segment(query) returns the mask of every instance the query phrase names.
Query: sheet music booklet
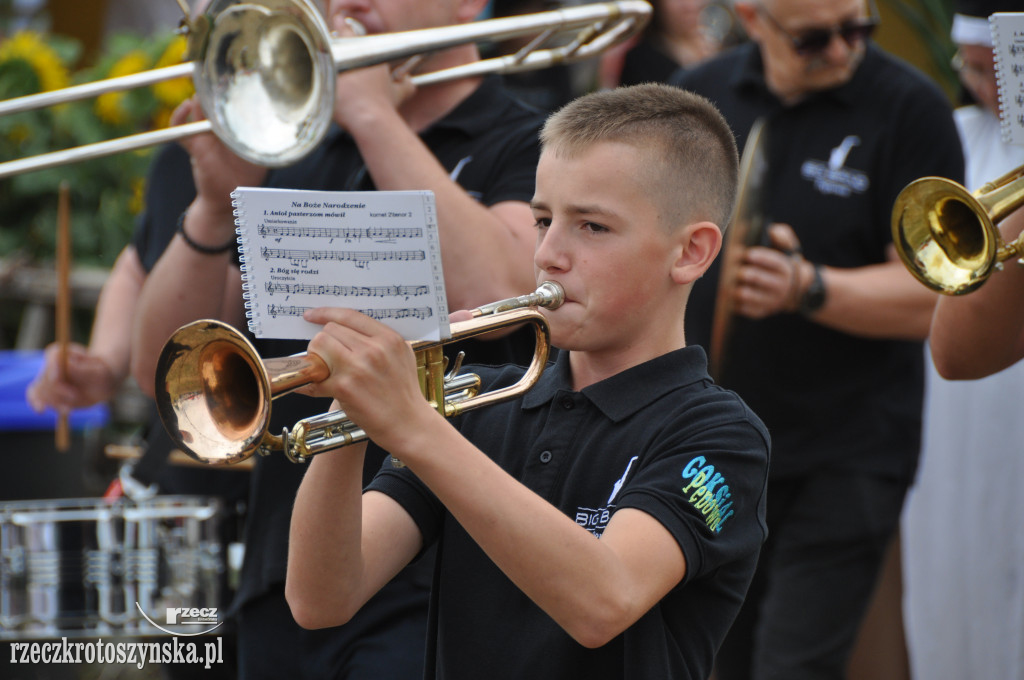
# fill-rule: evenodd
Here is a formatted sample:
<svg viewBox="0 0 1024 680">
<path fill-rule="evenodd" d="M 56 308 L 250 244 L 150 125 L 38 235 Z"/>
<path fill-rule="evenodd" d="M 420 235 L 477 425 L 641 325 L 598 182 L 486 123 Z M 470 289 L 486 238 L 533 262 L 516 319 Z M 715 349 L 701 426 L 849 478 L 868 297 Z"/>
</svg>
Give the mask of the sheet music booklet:
<svg viewBox="0 0 1024 680">
<path fill-rule="evenodd" d="M 397 330 L 406 340 L 440 340 L 450 336 L 433 192 L 426 191 L 386 191 L 358 192 L 312 191 L 239 187 L 232 193 L 249 330 L 258 338 L 311 339 L 321 327 L 303 320 L 302 312 L 313 307 L 332 306 L 355 308 Z"/>
<path fill-rule="evenodd" d="M 1003 142 L 1024 145 L 1024 12 L 1004 12 L 991 15 L 989 21 L 994 48 L 994 55 L 1000 103 L 1000 116 Z"/>
</svg>

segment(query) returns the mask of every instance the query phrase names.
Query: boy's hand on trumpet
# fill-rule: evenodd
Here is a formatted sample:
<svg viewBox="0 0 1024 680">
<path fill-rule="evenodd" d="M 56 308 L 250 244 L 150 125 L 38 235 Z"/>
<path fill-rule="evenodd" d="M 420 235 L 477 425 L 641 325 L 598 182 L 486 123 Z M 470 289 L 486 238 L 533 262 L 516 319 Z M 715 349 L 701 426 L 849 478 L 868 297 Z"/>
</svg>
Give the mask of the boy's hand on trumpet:
<svg viewBox="0 0 1024 680">
<path fill-rule="evenodd" d="M 427 423 L 431 418 L 441 418 L 423 396 L 418 385 L 416 359 L 412 348 L 399 334 L 386 325 L 354 310 L 342 308 L 315 308 L 304 313 L 305 320 L 324 327 L 310 342 L 307 350 L 321 357 L 331 372 L 326 380 L 301 387 L 299 392 L 313 397 L 332 397 L 351 420 L 361 427 L 377 444 L 387 450 L 401 449 L 400 432 L 418 432 L 420 428 L 416 423 Z M 396 428 L 394 423 L 402 423 L 403 427 Z"/>
</svg>

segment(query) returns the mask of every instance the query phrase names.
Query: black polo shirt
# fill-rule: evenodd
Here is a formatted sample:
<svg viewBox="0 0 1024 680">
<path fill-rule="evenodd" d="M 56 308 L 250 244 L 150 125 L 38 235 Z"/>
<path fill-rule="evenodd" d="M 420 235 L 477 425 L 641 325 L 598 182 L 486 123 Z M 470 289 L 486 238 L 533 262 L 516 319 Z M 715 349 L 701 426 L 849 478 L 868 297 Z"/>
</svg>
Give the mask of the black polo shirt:
<svg viewBox="0 0 1024 680">
<path fill-rule="evenodd" d="M 539 131 L 544 115 L 512 98 L 502 87 L 498 76 L 486 77 L 478 89 L 443 118 L 419 136 L 451 176 L 472 196 L 487 206 L 506 200 L 531 201 L 539 152 Z M 253 489 L 250 496 L 245 561 L 237 601 L 241 605 L 285 579 L 291 507 L 306 466 L 290 463 L 282 454 L 259 458 L 253 473 Z M 270 187 L 315 190 L 371 190 L 375 188 L 352 138 L 335 125 L 323 142 L 309 155 L 292 166 L 271 171 L 265 184 Z M 466 350 L 467 361 L 486 363 L 528 362 L 533 354 L 533 335 L 528 329 L 495 341 L 468 341 L 459 344 Z M 329 410 L 330 400 L 287 395 L 273 401 L 270 431 L 278 435 L 284 427 L 291 429 L 298 420 Z M 159 255 L 173 237 L 180 210 L 149 211 L 139 230 L 147 235 Z M 307 341 L 253 340 L 262 357 L 279 357 L 307 350 Z M 190 173 L 182 177 L 165 179 L 190 188 L 188 201 L 194 194 Z M 367 458 L 366 481 L 372 478 L 382 460 Z M 458 347 L 451 346 L 445 353 L 453 357 Z"/>
<path fill-rule="evenodd" d="M 791 224 L 801 242 L 804 255 L 810 261 L 844 269 L 885 262 L 891 239 L 891 213 L 896 196 L 910 181 L 930 174 L 962 180 L 963 158 L 949 103 L 937 87 L 917 72 L 869 43 L 864 60 L 851 80 L 841 87 L 811 95 L 794 106 L 785 106 L 765 87 L 760 52 L 754 43 L 736 48 L 707 63 L 677 75 L 673 83 L 707 97 L 717 105 L 730 124 L 742 149 L 752 124 L 759 116 L 766 119 L 768 166 L 764 211 L 771 221 Z M 785 476 L 828 465 L 911 478 L 919 450 L 923 381 L 922 346 L 917 342 L 869 339 L 832 330 L 795 314 L 781 314 L 763 320 L 737 319 L 720 382 L 739 393 L 771 430 L 773 443 L 772 476 Z M 717 264 L 696 283 L 687 308 L 686 330 L 688 343 L 708 343 L 719 269 Z"/>
<path fill-rule="evenodd" d="M 563 352 L 525 397 L 466 414 L 455 421 L 461 432 L 513 476 L 599 538 L 614 511 L 631 506 L 652 515 L 671 532 L 684 552 L 688 569 L 685 579 L 626 632 L 600 649 L 589 650 L 577 644 L 499 570 L 430 492 L 409 470 L 384 467 L 370 487 L 391 495 L 412 514 L 429 546 L 436 541 L 439 558 L 431 609 L 433 664 L 428 661 L 428 678 L 633 678 L 707 678 L 714 654 L 742 603 L 765 534 L 764 513 L 769 442 L 763 425 L 735 394 L 714 385 L 707 374 L 704 350 L 693 347 L 667 354 L 577 392 L 572 391 L 568 354 Z M 524 372 L 520 367 L 480 370 L 485 384 L 493 388 L 515 383 Z"/>
</svg>

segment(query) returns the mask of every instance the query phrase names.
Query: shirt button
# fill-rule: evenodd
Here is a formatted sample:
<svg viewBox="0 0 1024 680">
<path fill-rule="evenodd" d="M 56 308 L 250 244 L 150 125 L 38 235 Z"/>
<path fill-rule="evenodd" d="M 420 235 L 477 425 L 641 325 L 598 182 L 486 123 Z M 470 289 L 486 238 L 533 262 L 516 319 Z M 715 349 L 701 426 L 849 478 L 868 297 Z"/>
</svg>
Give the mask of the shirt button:
<svg viewBox="0 0 1024 680">
<path fill-rule="evenodd" d="M 546 464 L 550 461 L 552 457 L 552 453 L 550 451 L 546 450 L 541 453 L 539 457 L 541 462 Z"/>
<path fill-rule="evenodd" d="M 566 397 L 562 399 L 562 405 L 565 410 L 572 410 L 574 407 L 574 403 L 571 397 Z"/>
</svg>

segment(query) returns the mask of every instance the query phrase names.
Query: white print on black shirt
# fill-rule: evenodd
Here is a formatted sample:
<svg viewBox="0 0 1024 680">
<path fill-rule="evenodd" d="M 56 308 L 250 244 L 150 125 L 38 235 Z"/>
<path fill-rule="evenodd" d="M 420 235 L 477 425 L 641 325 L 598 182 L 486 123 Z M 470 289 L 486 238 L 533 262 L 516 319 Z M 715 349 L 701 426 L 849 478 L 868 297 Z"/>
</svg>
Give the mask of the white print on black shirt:
<svg viewBox="0 0 1024 680">
<path fill-rule="evenodd" d="M 453 182 L 457 182 L 460 175 L 465 166 L 473 160 L 473 156 L 469 155 L 460 160 L 450 174 L 450 178 Z M 482 192 L 466 190 L 468 194 L 476 200 L 480 200 L 482 196 Z"/>
<path fill-rule="evenodd" d="M 801 167 L 801 176 L 805 179 L 812 181 L 816 189 L 822 194 L 848 197 L 855 193 L 864 193 L 871 183 L 864 172 L 843 167 L 852 148 L 860 144 L 860 138 L 854 135 L 847 135 L 840 144 L 831 151 L 828 162 L 809 159 L 804 161 Z"/>
<path fill-rule="evenodd" d="M 607 524 L 614 506 L 613 502 L 623 486 L 633 464 L 639 457 L 634 455 L 629 461 L 625 470 L 621 476 L 615 483 L 611 493 L 603 508 L 596 508 L 577 507 L 575 521 L 596 536 L 600 538 Z"/>
</svg>

